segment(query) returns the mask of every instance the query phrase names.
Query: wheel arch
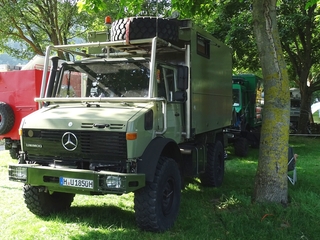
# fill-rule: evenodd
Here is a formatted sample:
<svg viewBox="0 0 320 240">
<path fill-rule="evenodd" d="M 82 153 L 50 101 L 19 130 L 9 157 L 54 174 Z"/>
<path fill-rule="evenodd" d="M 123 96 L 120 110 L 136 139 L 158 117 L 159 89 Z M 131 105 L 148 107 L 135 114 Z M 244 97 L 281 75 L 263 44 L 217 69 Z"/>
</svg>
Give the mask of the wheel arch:
<svg viewBox="0 0 320 240">
<path fill-rule="evenodd" d="M 174 140 L 167 138 L 163 138 L 157 137 L 151 141 L 145 150 L 141 157 L 142 160 L 138 163 L 138 173 L 145 173 L 146 175 L 146 181 L 150 181 L 149 182 L 153 181 L 154 176 L 157 164 L 160 157 L 161 156 L 163 156 L 171 158 L 175 160 L 179 166 L 182 159 L 181 153 L 179 148 L 177 144 Z"/>
</svg>

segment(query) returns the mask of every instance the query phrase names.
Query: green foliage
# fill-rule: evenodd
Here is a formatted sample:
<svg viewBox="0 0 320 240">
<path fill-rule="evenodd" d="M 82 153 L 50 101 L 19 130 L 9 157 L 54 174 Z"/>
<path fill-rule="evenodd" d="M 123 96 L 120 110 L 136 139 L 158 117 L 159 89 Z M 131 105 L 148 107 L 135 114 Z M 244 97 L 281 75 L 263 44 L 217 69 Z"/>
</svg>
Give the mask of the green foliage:
<svg viewBox="0 0 320 240">
<path fill-rule="evenodd" d="M 310 8 L 311 7 L 319 2 L 319 0 L 311 0 L 307 1 L 305 8 L 306 9 Z"/>
<path fill-rule="evenodd" d="M 136 15 L 143 16 L 159 16 L 164 17 L 169 16 L 171 11 L 170 6 L 171 6 L 170 1 L 164 0 L 135 0 L 131 1 L 123 0 L 113 0 L 109 1 L 95 0 L 80 0 L 77 4 L 80 12 L 86 11 L 87 12 L 93 14 L 103 11 L 108 15 L 116 19 L 127 17 L 138 16 Z"/>
<path fill-rule="evenodd" d="M 320 53 L 319 49 L 320 45 L 319 34 L 320 34 L 316 18 L 320 13 L 319 9 L 317 9 L 315 5 L 306 10 L 305 7 L 306 1 L 297 1 L 293 5 L 291 1 L 282 1 L 281 7 L 278 8 L 278 17 L 279 33 L 285 53 L 286 60 L 289 64 L 289 71 L 291 79 L 296 80 L 296 86 L 302 85 L 306 85 L 308 74 L 308 72 L 312 69 L 313 65 L 318 63 L 320 58 Z M 304 76 L 304 80 L 300 78 Z"/>
<path fill-rule="evenodd" d="M 43 55 L 46 45 L 53 45 L 65 44 L 74 42 L 78 38 L 84 38 L 87 30 L 92 28 L 93 23 L 95 22 L 96 16 L 89 16 L 86 12 L 78 13 L 76 2 L 72 0 L 63 1 L 55 0 L 44 1 L 38 0 L 33 0 L 29 1 L 23 0 L 5 0 L 0 2 L 0 36 L 1 40 L 0 45 L 1 50 L 13 56 L 24 59 L 29 59 L 36 54 Z M 10 40 L 17 44 L 13 45 L 9 44 Z"/>
<path fill-rule="evenodd" d="M 212 30 L 213 34 L 222 40 L 227 44 L 232 47 L 233 51 L 233 63 L 234 69 L 239 70 L 243 72 L 257 72 L 261 68 L 258 55 L 257 48 L 253 34 L 252 21 L 251 4 L 247 1 L 239 2 L 241 1 L 232 1 L 228 0 L 219 5 L 216 11 L 216 15 L 215 20 L 212 25 Z"/>
</svg>

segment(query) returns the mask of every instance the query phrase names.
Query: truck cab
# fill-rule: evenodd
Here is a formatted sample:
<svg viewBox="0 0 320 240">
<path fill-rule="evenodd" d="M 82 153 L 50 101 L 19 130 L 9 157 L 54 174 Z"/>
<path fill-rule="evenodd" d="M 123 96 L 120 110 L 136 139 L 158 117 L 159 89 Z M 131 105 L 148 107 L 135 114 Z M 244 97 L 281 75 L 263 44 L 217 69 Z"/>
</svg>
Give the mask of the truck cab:
<svg viewBox="0 0 320 240">
<path fill-rule="evenodd" d="M 261 126 L 262 122 L 262 115 L 261 113 L 263 105 L 262 80 L 261 78 L 253 74 L 240 74 L 233 76 L 233 111 L 237 114 L 237 119 L 235 127 L 245 130 L 250 130 Z"/>
<path fill-rule="evenodd" d="M 260 139 L 260 133 L 262 122 L 262 111 L 264 102 L 263 97 L 263 90 L 262 79 L 256 75 L 252 74 L 239 74 L 233 76 L 232 81 L 233 79 L 232 89 L 233 87 L 233 119 L 231 128 L 227 130 L 230 134 L 229 142 L 234 142 L 235 154 L 242 157 L 248 155 L 248 146 L 258 147 Z"/>
</svg>

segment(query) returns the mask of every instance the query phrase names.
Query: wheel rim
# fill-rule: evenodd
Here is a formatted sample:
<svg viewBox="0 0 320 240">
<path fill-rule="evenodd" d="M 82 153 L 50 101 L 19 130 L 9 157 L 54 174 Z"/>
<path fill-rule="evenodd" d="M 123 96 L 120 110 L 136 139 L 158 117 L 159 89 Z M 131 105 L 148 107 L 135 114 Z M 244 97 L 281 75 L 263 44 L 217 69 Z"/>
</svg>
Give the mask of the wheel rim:
<svg viewBox="0 0 320 240">
<path fill-rule="evenodd" d="M 174 179 L 171 178 L 170 177 L 166 183 L 164 190 L 163 189 L 162 208 L 163 214 L 166 216 L 170 214 L 173 203 L 175 193 L 174 192 Z"/>
</svg>

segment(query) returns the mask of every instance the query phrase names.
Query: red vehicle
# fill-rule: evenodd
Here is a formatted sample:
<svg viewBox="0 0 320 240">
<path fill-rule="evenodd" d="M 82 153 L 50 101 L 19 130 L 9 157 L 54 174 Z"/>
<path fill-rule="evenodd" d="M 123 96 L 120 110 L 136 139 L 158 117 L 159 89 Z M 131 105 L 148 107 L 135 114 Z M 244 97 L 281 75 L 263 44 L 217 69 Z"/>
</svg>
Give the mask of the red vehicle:
<svg viewBox="0 0 320 240">
<path fill-rule="evenodd" d="M 34 102 L 34 98 L 40 95 L 40 90 L 43 71 L 36 69 L 31 70 L 21 70 L 5 72 L 0 72 L 0 140 L 5 139 L 5 149 L 10 151 L 11 158 L 17 158 L 19 152 L 21 148 L 20 145 L 19 126 L 22 118 L 38 109 L 38 103 Z"/>
</svg>

